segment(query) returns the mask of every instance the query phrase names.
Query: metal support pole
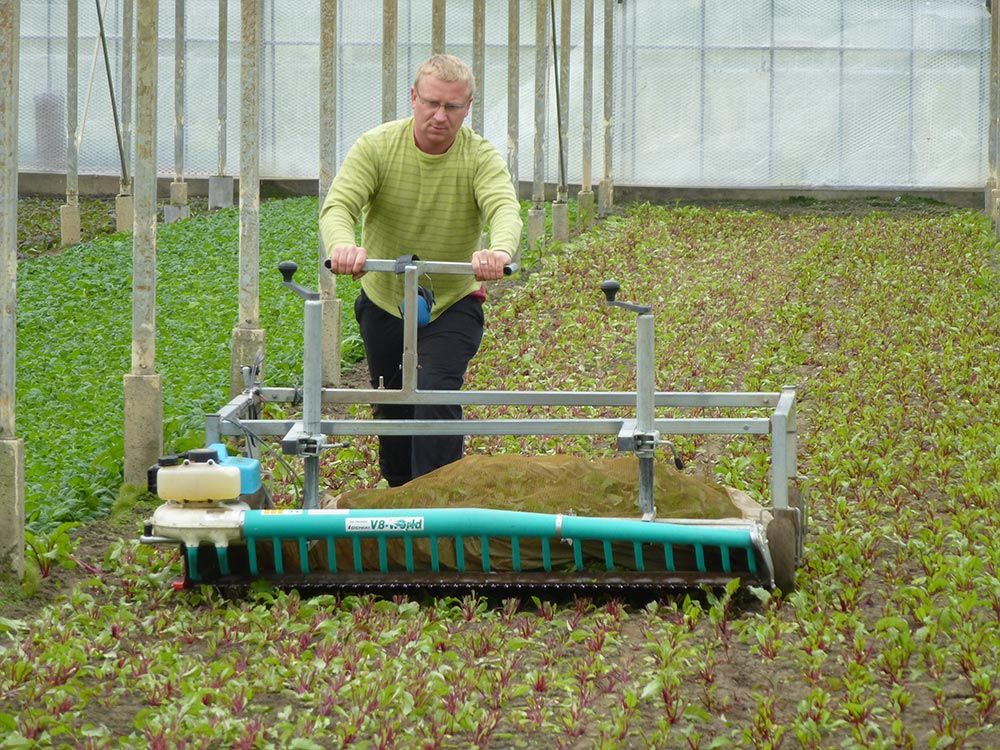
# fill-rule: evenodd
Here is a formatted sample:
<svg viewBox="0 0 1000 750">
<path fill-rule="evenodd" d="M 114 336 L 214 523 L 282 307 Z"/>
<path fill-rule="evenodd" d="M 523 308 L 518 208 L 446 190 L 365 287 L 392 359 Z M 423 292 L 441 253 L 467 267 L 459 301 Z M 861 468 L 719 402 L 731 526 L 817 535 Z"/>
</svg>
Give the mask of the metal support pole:
<svg viewBox="0 0 1000 750">
<path fill-rule="evenodd" d="M 653 434 L 655 417 L 654 336 L 654 317 L 651 312 L 638 315 L 637 322 L 636 355 L 637 360 L 636 373 L 637 390 L 636 395 L 637 412 L 636 417 L 636 430 L 644 439 Z M 644 443 L 637 452 L 640 473 L 639 490 L 639 510 L 644 519 L 650 520 L 656 516 L 653 498 L 655 439 Z"/>
<path fill-rule="evenodd" d="M 598 211 L 600 216 L 605 216 L 609 214 L 613 206 L 612 148 L 613 86 L 613 69 L 612 65 L 613 53 L 613 19 L 614 5 L 613 0 L 604 0 L 604 39 L 603 82 L 604 94 L 603 98 L 604 118 L 604 177 L 601 182 L 599 190 Z"/>
<path fill-rule="evenodd" d="M 536 0 L 535 82 L 534 136 L 532 206 L 528 212 L 528 233 L 527 242 L 529 250 L 533 253 L 539 253 L 544 240 L 546 211 L 544 204 L 544 176 L 546 101 L 548 66 L 547 52 L 549 46 L 547 29 L 548 15 L 548 3 L 543 0 Z"/>
<path fill-rule="evenodd" d="M 990 214 L 995 234 L 1000 235 L 1000 182 L 1000 13 L 994 5 L 991 9 L 991 39 L 989 109 L 988 180 L 985 192 L 985 209 Z"/>
<path fill-rule="evenodd" d="M 264 347 L 264 333 L 259 324 L 259 213 L 260 195 L 259 172 L 260 114 L 260 57 L 261 27 L 260 4 L 254 0 L 241 2 L 241 60 L 239 226 L 239 314 L 237 327 L 233 330 L 230 375 L 230 391 L 232 396 L 243 390 L 242 366 L 252 363 Z"/>
<path fill-rule="evenodd" d="M 20 0 L 0 0 L 0 195 L 5 197 L 0 203 L 0 573 L 11 573 L 20 580 L 24 573 L 25 518 L 24 497 L 24 442 L 16 438 L 15 421 L 16 327 L 18 151 L 18 102 L 20 15 Z"/>
<path fill-rule="evenodd" d="M 185 0 L 175 0 L 174 59 L 174 180 L 170 186 L 170 204 L 164 207 L 164 222 L 169 223 L 191 217 L 188 202 L 188 187 L 183 177 L 184 167 L 184 137 L 185 99 L 184 95 L 186 71 L 185 60 L 186 32 Z"/>
<path fill-rule="evenodd" d="M 4 11 L 0 15 L 0 49 L 0 196 L 4 196 L 0 203 L 0 345 L 0 440 L 12 439 L 15 433 L 16 317 L 18 173 L 17 169 L 18 141 L 19 0 L 0 0 L 0 7 Z"/>
<path fill-rule="evenodd" d="M 561 160 L 565 163 L 565 147 L 568 142 L 569 126 L 568 128 L 569 119 L 571 40 L 571 0 L 562 0 L 560 15 L 560 47 L 559 51 L 560 67 L 560 97 L 561 147 L 563 151 L 560 155 Z M 568 191 L 566 183 L 566 174 L 560 184 L 558 198 L 564 202 L 568 200 Z"/>
<path fill-rule="evenodd" d="M 578 194 L 578 209 L 577 222 L 578 230 L 585 230 L 591 226 L 594 216 L 594 195 L 592 187 L 592 154 L 593 84 L 594 22 L 594 0 L 585 0 L 584 13 L 583 88 L 582 111 L 582 172 L 581 189 Z"/>
<path fill-rule="evenodd" d="M 382 121 L 387 122 L 397 118 L 397 47 L 398 25 L 398 0 L 383 0 L 382 70 Z"/>
<path fill-rule="evenodd" d="M 320 136 L 319 203 L 322 207 L 336 170 L 337 112 L 337 0 L 322 0 L 320 7 Z M 340 384 L 341 303 L 337 296 L 336 277 L 322 266 L 327 254 L 320 233 L 319 242 L 319 261 L 318 268 L 320 297 L 323 303 L 322 350 L 322 381 L 325 386 L 336 386 Z"/>
<path fill-rule="evenodd" d="M 131 372 L 124 377 L 124 446 L 125 450 L 124 479 L 126 484 L 145 485 L 147 468 L 156 462 L 162 451 L 162 389 L 159 375 L 155 372 L 156 306 L 157 171 L 156 167 L 157 109 L 158 0 L 138 0 L 136 80 L 136 120 L 133 249 L 132 324 L 132 345 Z"/>
<path fill-rule="evenodd" d="M 233 207 L 234 178 L 226 174 L 227 164 L 228 94 L 228 0 L 219 0 L 218 15 L 217 107 L 218 127 L 218 164 L 216 174 L 209 177 L 208 209 L 212 210 Z"/>
<path fill-rule="evenodd" d="M 520 96 L 519 81 L 520 46 L 520 0 L 508 0 L 508 59 L 507 126 L 508 137 L 507 164 L 516 193 L 519 195 L 519 173 L 518 169 L 519 151 L 519 100 Z"/>
<path fill-rule="evenodd" d="M 794 403 L 794 389 L 783 389 L 778 405 L 770 417 L 771 427 L 771 471 L 770 484 L 772 505 L 774 509 L 785 509 L 789 508 L 788 497 L 788 481 L 789 475 L 788 456 L 789 456 L 787 443 L 790 411 Z"/>
<path fill-rule="evenodd" d="M 123 0 L 122 7 L 121 107 L 122 141 L 126 162 L 131 165 L 132 135 L 133 80 L 134 32 L 135 23 L 134 14 L 134 0 Z M 132 195 L 131 179 L 120 185 L 120 195 Z"/>
<path fill-rule="evenodd" d="M 134 31 L 135 27 L 134 10 L 134 0 L 123 0 L 122 9 L 122 48 L 121 71 L 121 99 L 122 151 L 125 164 L 131 166 L 132 161 L 132 130 Z M 116 227 L 119 232 L 130 231 L 134 223 L 134 202 L 132 194 L 132 178 L 129 176 L 120 180 L 119 194 L 115 198 Z"/>
<path fill-rule="evenodd" d="M 185 62 L 186 27 L 185 0 L 175 0 L 174 67 L 174 165 L 175 183 L 183 183 L 184 161 L 184 89 L 186 72 Z"/>
<path fill-rule="evenodd" d="M 786 477 L 793 480 L 798 476 L 797 453 L 797 419 L 795 406 L 796 390 L 795 386 L 786 385 L 780 390 L 785 403 L 790 403 L 786 424 Z M 783 402 L 779 400 L 779 407 Z"/>
<path fill-rule="evenodd" d="M 418 270 L 416 265 L 407 265 L 405 269 L 404 282 L 404 333 L 402 359 L 402 391 L 409 393 L 415 391 L 418 385 L 417 370 L 418 344 L 417 325 L 417 304 Z"/>
<path fill-rule="evenodd" d="M 473 71 L 477 84 L 477 99 L 473 106 L 472 117 L 472 126 L 474 131 L 480 135 L 484 134 L 484 121 L 485 99 L 484 93 L 485 73 L 485 0 L 474 0 L 473 11 Z"/>
<path fill-rule="evenodd" d="M 559 64 L 558 94 L 559 118 L 559 179 L 556 198 L 552 206 L 552 229 L 553 239 L 558 242 L 565 242 L 569 240 L 568 193 L 566 169 L 566 145 L 568 141 L 570 40 L 570 0 L 561 0 L 559 29 L 560 27 L 558 56 Z"/>
<path fill-rule="evenodd" d="M 226 171 L 227 151 L 227 109 L 228 87 L 228 0 L 219 0 L 218 27 L 218 53 L 217 74 L 218 78 L 217 97 L 218 129 L 218 175 L 225 175 Z"/>
<path fill-rule="evenodd" d="M 319 462 L 320 445 L 324 442 L 321 430 L 322 351 L 318 344 L 322 335 L 323 302 L 319 300 L 306 300 L 304 314 L 303 391 L 303 431 L 313 439 L 313 445 L 304 455 L 303 500 L 303 509 L 313 509 L 318 507 Z"/>
<path fill-rule="evenodd" d="M 67 75 L 66 79 L 67 123 L 66 178 L 66 204 L 60 208 L 61 244 L 65 246 L 80 243 L 81 235 L 78 178 L 79 127 L 78 118 L 78 61 L 79 57 L 78 12 L 78 0 L 67 0 L 66 10 L 67 16 Z"/>
<path fill-rule="evenodd" d="M 446 39 L 445 35 L 446 25 L 446 0 L 433 0 L 432 17 L 432 54 L 440 54 L 445 52 L 446 46 Z"/>
</svg>

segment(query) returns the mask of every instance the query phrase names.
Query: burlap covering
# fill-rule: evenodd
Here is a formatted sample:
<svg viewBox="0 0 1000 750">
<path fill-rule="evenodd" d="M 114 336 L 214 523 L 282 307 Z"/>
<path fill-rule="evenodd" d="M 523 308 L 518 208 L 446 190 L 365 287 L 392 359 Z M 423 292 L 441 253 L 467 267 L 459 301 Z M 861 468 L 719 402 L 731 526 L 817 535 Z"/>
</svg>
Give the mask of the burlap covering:
<svg viewBox="0 0 1000 750">
<path fill-rule="evenodd" d="M 603 459 L 589 459 L 564 455 L 525 456 L 475 454 L 398 487 L 349 491 L 334 498 L 324 498 L 323 507 L 352 508 L 449 508 L 475 507 L 545 513 L 559 513 L 603 517 L 638 518 L 638 459 L 632 455 Z M 654 475 L 654 501 L 658 518 L 717 519 L 758 517 L 761 508 L 746 496 L 700 477 L 683 474 L 665 462 L 656 461 Z M 488 543 L 491 570 L 512 570 L 512 545 L 509 538 L 492 537 Z M 522 570 L 542 569 L 541 542 L 535 538 L 519 541 Z M 466 537 L 463 543 L 466 570 L 482 570 L 482 544 L 480 538 Z M 552 569 L 570 568 L 574 562 L 572 546 L 555 542 L 551 546 Z M 402 541 L 392 539 L 386 544 L 390 570 L 404 570 L 405 561 Z M 413 539 L 413 551 L 416 568 L 426 570 L 431 566 L 429 540 Z M 457 568 L 455 544 L 449 539 L 438 544 L 439 564 L 443 570 Z M 635 566 L 632 544 L 614 544 L 615 567 L 632 570 Z M 351 540 L 338 540 L 336 547 L 337 566 L 342 570 L 354 570 Z M 310 545 L 309 563 L 312 570 L 327 568 L 327 544 L 321 540 Z M 361 544 L 364 570 L 378 570 L 379 561 L 377 543 L 369 538 Z M 664 569 L 664 552 L 658 545 L 643 545 L 644 565 Z M 601 542 L 583 544 L 584 558 L 603 570 L 604 552 Z M 297 570 L 297 547 L 293 541 L 282 544 L 286 569 Z M 693 552 L 679 547 L 674 550 L 677 565 L 682 568 L 693 565 Z"/>
<path fill-rule="evenodd" d="M 485 455 L 473 454 L 396 488 L 350 491 L 334 499 L 339 508 L 478 507 L 544 513 L 560 513 L 604 517 L 638 517 L 638 458 L 631 454 L 601 460 L 565 455 Z M 666 462 L 656 461 L 654 475 L 654 500 L 658 518 L 688 518 L 713 519 L 741 517 L 741 512 L 733 503 L 724 487 L 707 479 L 683 474 Z"/>
</svg>

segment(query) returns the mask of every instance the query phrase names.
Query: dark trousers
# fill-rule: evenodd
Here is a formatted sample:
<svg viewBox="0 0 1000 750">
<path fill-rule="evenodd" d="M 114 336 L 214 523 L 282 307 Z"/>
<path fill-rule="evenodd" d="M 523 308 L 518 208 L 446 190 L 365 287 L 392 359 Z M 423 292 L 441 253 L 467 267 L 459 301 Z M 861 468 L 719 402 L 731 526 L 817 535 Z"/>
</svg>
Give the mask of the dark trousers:
<svg viewBox="0 0 1000 750">
<path fill-rule="evenodd" d="M 462 387 L 468 363 L 478 351 L 483 336 L 484 318 L 481 300 L 467 296 L 445 310 L 437 319 L 418 329 L 417 355 L 418 361 L 417 387 L 422 390 L 458 390 Z M 461 458 L 464 451 L 465 436 L 420 435 L 416 436 L 379 436 L 381 473 L 390 486 L 397 486 Z M 386 389 L 400 389 L 402 385 L 403 322 L 378 307 L 362 292 L 355 303 L 355 313 L 365 347 L 372 388 L 378 387 L 380 376 Z M 372 405 L 375 419 L 462 419 L 462 406 L 434 405 Z"/>
</svg>

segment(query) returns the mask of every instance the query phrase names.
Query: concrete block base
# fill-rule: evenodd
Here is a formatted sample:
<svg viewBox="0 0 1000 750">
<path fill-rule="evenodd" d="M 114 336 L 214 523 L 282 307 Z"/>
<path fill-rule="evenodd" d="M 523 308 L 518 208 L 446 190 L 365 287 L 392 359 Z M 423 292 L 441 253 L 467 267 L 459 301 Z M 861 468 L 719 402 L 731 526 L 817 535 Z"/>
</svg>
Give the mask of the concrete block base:
<svg viewBox="0 0 1000 750">
<path fill-rule="evenodd" d="M 78 204 L 68 204 L 60 206 L 61 244 L 63 247 L 76 244 L 81 241 L 81 228 L 80 209 Z"/>
<path fill-rule="evenodd" d="M 238 327 L 233 330 L 232 337 L 230 374 L 230 393 L 231 397 L 243 392 L 245 386 L 242 373 L 242 366 L 252 366 L 259 353 L 265 352 L 265 332 L 261 329 L 251 329 Z"/>
<path fill-rule="evenodd" d="M 569 238 L 568 202 L 554 202 L 551 209 L 552 213 L 552 232 L 553 240 L 560 242 L 567 242 Z"/>
<path fill-rule="evenodd" d="M 181 206 L 172 204 L 166 204 L 163 208 L 163 220 L 165 224 L 168 224 L 190 218 L 190 206 L 186 205 Z"/>
<path fill-rule="evenodd" d="M 134 203 L 133 196 L 129 195 L 118 195 L 115 200 L 116 216 L 116 227 L 118 232 L 129 232 L 133 231 L 134 225 Z"/>
<path fill-rule="evenodd" d="M 533 253 L 537 253 L 541 251 L 545 235 L 546 213 L 545 208 L 532 208 L 528 210 L 528 224 L 527 243 L 529 251 Z"/>
<path fill-rule="evenodd" d="M 602 217 L 607 216 L 612 210 L 614 203 L 614 197 L 613 193 L 614 187 L 613 181 L 609 178 L 601 181 L 599 188 L 598 203 L 598 215 Z"/>
<path fill-rule="evenodd" d="M 183 206 L 188 204 L 188 183 L 181 181 L 175 181 L 170 184 L 170 204 L 177 206 Z"/>
<path fill-rule="evenodd" d="M 149 375 L 126 374 L 124 378 L 124 483 L 137 486 L 145 486 L 148 467 L 156 463 L 163 451 L 163 417 L 161 377 L 157 374 Z"/>
<path fill-rule="evenodd" d="M 14 574 L 20 581 L 24 574 L 24 533 L 25 517 L 24 494 L 24 450 L 23 441 L 19 439 L 0 439 L 0 574 Z"/>
<path fill-rule="evenodd" d="M 234 207 L 234 177 L 225 175 L 214 175 L 209 177 L 208 198 L 208 208 L 211 210 Z"/>
<path fill-rule="evenodd" d="M 190 217 L 190 207 L 188 204 L 188 186 L 186 182 L 172 182 L 170 185 L 170 200 L 169 204 L 165 205 L 163 211 L 164 212 L 163 219 L 165 224 L 173 223 Z"/>
<path fill-rule="evenodd" d="M 581 190 L 578 194 L 578 204 L 577 227 L 578 231 L 584 231 L 590 228 L 594 221 L 595 193 L 591 190 Z"/>
</svg>

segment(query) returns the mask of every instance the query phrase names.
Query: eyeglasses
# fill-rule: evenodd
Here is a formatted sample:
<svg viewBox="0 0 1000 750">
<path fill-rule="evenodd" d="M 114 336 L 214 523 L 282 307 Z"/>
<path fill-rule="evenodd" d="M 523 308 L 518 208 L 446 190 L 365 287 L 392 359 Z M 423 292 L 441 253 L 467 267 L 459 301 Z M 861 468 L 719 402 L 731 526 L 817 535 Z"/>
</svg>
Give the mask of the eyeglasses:
<svg viewBox="0 0 1000 750">
<path fill-rule="evenodd" d="M 425 106 L 435 112 L 442 107 L 447 115 L 454 115 L 464 111 L 467 107 L 468 103 L 441 102 L 433 100 L 426 99 L 416 92 L 416 98 Z"/>
</svg>

